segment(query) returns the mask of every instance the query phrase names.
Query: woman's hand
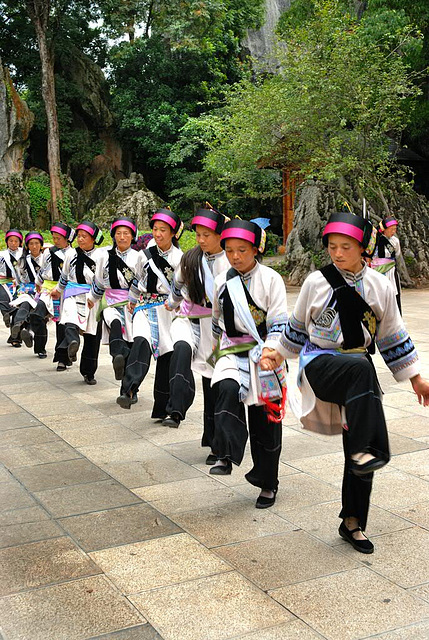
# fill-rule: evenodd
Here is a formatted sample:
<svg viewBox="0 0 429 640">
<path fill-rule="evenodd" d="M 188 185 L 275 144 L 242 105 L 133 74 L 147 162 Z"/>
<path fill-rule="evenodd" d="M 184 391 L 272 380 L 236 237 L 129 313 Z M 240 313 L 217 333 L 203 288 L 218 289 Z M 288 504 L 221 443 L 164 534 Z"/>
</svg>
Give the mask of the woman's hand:
<svg viewBox="0 0 429 640">
<path fill-rule="evenodd" d="M 262 355 L 259 363 L 262 370 L 274 370 L 281 365 L 284 359 L 280 353 L 275 350 L 267 348 L 262 349 Z"/>
<path fill-rule="evenodd" d="M 60 299 L 61 295 L 61 294 L 58 290 L 54 288 L 50 293 L 50 297 L 54 300 L 56 300 Z"/>
<path fill-rule="evenodd" d="M 130 300 L 127 305 L 127 308 L 130 314 L 132 315 L 134 312 L 136 306 L 136 302 L 132 302 Z"/>
<path fill-rule="evenodd" d="M 37 293 L 41 293 L 42 288 L 41 285 L 37 284 L 36 283 L 35 288 Z"/>
<path fill-rule="evenodd" d="M 91 299 L 87 298 L 87 304 L 89 309 L 92 309 L 94 307 L 94 303 Z"/>
<path fill-rule="evenodd" d="M 173 311 L 174 309 L 174 307 L 170 306 L 169 305 L 167 300 L 165 300 L 164 305 L 165 309 L 169 311 Z"/>
<path fill-rule="evenodd" d="M 417 396 L 419 403 L 424 405 L 422 406 L 429 406 L 429 382 L 423 378 L 419 374 L 410 379 L 413 389 Z"/>
</svg>

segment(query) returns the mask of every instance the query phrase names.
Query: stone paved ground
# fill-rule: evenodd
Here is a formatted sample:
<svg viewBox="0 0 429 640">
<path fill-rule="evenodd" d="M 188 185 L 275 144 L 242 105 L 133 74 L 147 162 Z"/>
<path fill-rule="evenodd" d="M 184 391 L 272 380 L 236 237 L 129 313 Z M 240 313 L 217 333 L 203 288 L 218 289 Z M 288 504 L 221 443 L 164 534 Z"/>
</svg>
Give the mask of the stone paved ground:
<svg viewBox="0 0 429 640">
<path fill-rule="evenodd" d="M 290 412 L 285 419 L 280 491 L 274 508 L 263 512 L 254 508 L 256 490 L 243 481 L 249 458 L 229 478 L 210 477 L 204 462 L 207 451 L 200 448 L 201 422 L 201 392 L 179 431 L 154 424 L 150 418 L 152 374 L 137 405 L 128 413 L 114 404 L 119 384 L 114 381 L 109 357 L 103 347 L 97 387 L 84 386 L 75 366 L 65 373 L 56 373 L 51 360 L 38 361 L 28 349 L 15 350 L 5 344 L 7 331 L 0 328 L 0 618 L 4 640 L 73 640 L 77 639 L 154 640 L 223 640 L 237 638 L 248 640 L 350 640 L 376 637 L 385 640 L 420 640 L 429 637 L 429 411 L 417 405 L 409 384 L 396 384 L 377 358 L 394 456 L 390 465 L 377 474 L 368 530 L 377 548 L 371 557 L 357 553 L 337 536 L 342 460 L 340 440 L 302 432 Z M 407 323 L 425 361 L 424 372 L 429 378 L 429 291 L 404 291 L 404 306 Z M 291 290 L 289 304 L 296 298 L 297 290 Z"/>
</svg>

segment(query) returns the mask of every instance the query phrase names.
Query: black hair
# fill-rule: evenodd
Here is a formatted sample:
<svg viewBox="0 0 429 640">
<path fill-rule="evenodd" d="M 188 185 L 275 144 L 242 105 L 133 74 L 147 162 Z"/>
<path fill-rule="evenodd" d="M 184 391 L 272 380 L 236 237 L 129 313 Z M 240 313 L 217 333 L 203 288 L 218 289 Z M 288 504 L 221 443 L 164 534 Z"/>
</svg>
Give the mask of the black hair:
<svg viewBox="0 0 429 640">
<path fill-rule="evenodd" d="M 189 250 L 182 256 L 181 263 L 181 268 L 183 277 L 191 302 L 201 305 L 205 299 L 205 286 L 203 269 L 201 269 L 203 253 L 199 245 Z"/>
</svg>

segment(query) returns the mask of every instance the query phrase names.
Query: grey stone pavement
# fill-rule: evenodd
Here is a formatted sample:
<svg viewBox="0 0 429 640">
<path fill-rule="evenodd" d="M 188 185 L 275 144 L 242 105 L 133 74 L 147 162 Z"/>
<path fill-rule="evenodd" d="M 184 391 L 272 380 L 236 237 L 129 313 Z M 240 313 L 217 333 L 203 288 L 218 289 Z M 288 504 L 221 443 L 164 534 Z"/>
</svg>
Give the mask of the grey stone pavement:
<svg viewBox="0 0 429 640">
<path fill-rule="evenodd" d="M 187 419 L 178 430 L 157 425 L 150 418 L 153 368 L 142 390 L 139 403 L 127 412 L 114 403 L 118 392 L 106 347 L 102 348 L 97 387 L 85 386 L 75 364 L 68 372 L 57 373 L 51 360 L 38 360 L 25 346 L 18 351 L 6 345 L 7 329 L 0 328 L 0 617 L 3 640 L 73 640 L 77 639 L 146 640 L 318 640 L 353 640 L 376 637 L 385 640 L 421 640 L 429 637 L 429 410 L 419 406 L 408 383 L 397 384 L 377 356 L 393 454 L 392 462 L 376 475 L 368 532 L 377 548 L 371 557 L 357 553 L 337 536 L 342 460 L 340 437 L 317 436 L 301 430 L 290 410 L 285 417 L 278 500 L 272 509 L 255 510 L 256 490 L 244 481 L 250 455 L 229 477 L 210 477 L 204 462 L 208 450 L 201 449 L 201 387 Z M 404 291 L 405 319 L 424 362 L 423 373 L 429 377 L 429 290 Z M 289 290 L 289 309 L 299 290 Z"/>
</svg>

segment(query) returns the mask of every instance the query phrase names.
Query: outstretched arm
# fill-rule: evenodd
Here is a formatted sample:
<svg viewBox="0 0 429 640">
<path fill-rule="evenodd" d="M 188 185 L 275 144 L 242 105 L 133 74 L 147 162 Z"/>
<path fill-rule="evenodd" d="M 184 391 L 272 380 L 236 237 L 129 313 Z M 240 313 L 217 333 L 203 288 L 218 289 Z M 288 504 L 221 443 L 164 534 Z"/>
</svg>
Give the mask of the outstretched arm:
<svg viewBox="0 0 429 640">
<path fill-rule="evenodd" d="M 418 374 L 411 378 L 410 381 L 412 385 L 413 389 L 417 396 L 419 403 L 424 405 L 422 406 L 429 406 L 429 382 L 423 378 Z"/>
</svg>

